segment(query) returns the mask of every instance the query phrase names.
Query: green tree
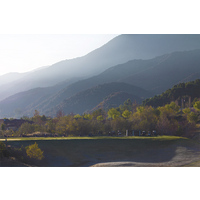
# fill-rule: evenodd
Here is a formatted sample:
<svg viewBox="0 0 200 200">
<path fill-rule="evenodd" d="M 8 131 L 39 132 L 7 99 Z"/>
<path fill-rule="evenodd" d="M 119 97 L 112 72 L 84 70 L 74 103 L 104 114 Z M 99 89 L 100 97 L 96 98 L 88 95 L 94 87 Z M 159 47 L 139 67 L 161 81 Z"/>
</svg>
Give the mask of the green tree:
<svg viewBox="0 0 200 200">
<path fill-rule="evenodd" d="M 42 116 L 41 117 L 39 111 L 35 110 L 34 116 L 30 119 L 34 122 L 34 123 L 40 125 L 45 124 L 46 118 L 44 115 Z"/>
<path fill-rule="evenodd" d="M 74 118 L 74 117 L 70 115 L 66 115 L 68 116 L 60 117 L 56 124 L 56 133 L 58 133 L 59 135 L 63 135 L 76 134 L 78 130 L 77 124 L 78 126 L 78 121 L 82 119 L 83 118 Z"/>
<path fill-rule="evenodd" d="M 171 102 L 170 104 L 166 104 L 165 107 L 167 110 L 173 110 L 173 112 L 177 113 L 179 110 L 180 108 L 181 107 L 177 106 L 175 102 Z"/>
<path fill-rule="evenodd" d="M 92 115 L 90 114 L 84 114 L 83 117 L 84 119 L 91 120 L 92 119 Z"/>
<path fill-rule="evenodd" d="M 137 111 L 130 117 L 130 121 L 132 122 L 132 129 L 137 130 L 145 130 L 147 131 L 155 129 L 159 115 L 160 113 L 158 109 L 155 109 L 150 106 L 143 107 L 141 106 L 139 107 L 137 107 Z"/>
<path fill-rule="evenodd" d="M 130 130 L 131 128 L 131 122 L 130 122 L 127 120 L 123 118 L 116 118 L 112 120 L 111 121 L 111 128 L 113 132 L 114 130 L 116 134 L 118 131 L 119 131 L 123 133 L 125 133 L 126 130 Z"/>
<path fill-rule="evenodd" d="M 45 122 L 47 121 L 47 119 L 45 115 L 42 115 L 41 118 L 42 121 Z"/>
<path fill-rule="evenodd" d="M 46 128 L 43 126 L 38 124 L 34 124 L 32 125 L 34 129 L 34 132 L 42 132 L 46 131 Z"/>
<path fill-rule="evenodd" d="M 21 135 L 32 133 L 35 131 L 34 125 L 31 124 L 27 122 L 26 122 L 22 124 L 18 130 L 18 134 Z"/>
<path fill-rule="evenodd" d="M 60 117 L 59 120 L 56 124 L 56 131 L 59 135 L 63 135 L 66 134 L 67 124 L 68 126 L 69 121 L 67 116 L 63 117 Z"/>
<path fill-rule="evenodd" d="M 97 119 L 97 117 L 102 115 L 103 116 L 107 115 L 106 114 L 106 112 L 102 109 L 98 109 L 92 112 L 92 114 L 93 118 L 96 119 Z"/>
<path fill-rule="evenodd" d="M 56 124 L 55 120 L 51 119 L 47 121 L 45 125 L 46 127 L 46 131 L 51 133 L 55 133 L 56 128 Z"/>
<path fill-rule="evenodd" d="M 92 133 L 92 126 L 91 121 L 83 119 L 78 119 L 73 125 L 73 127 L 77 130 L 73 132 L 75 133 L 73 134 L 82 135 L 88 135 L 91 131 Z"/>
<path fill-rule="evenodd" d="M 79 132 L 78 121 L 81 120 L 82 120 L 82 118 L 78 119 L 69 118 L 69 119 L 66 125 L 66 132 L 73 135 L 77 134 L 78 136 Z"/>
<path fill-rule="evenodd" d="M 97 121 L 103 121 L 104 119 L 102 115 L 98 115 L 100 116 L 97 116 Z"/>
<path fill-rule="evenodd" d="M 182 110 L 184 114 L 189 114 L 191 112 L 190 108 L 186 108 Z"/>
<path fill-rule="evenodd" d="M 122 112 L 126 110 L 131 111 L 133 106 L 132 102 L 131 102 L 130 98 L 126 100 L 123 105 L 120 105 L 119 107 L 121 111 Z"/>
<path fill-rule="evenodd" d="M 122 114 L 122 116 L 126 119 L 128 119 L 132 113 L 131 111 L 127 110 L 125 110 Z"/>
<path fill-rule="evenodd" d="M 3 130 L 4 132 L 5 128 L 5 124 L 3 122 L 1 125 L 1 130 Z"/>
<path fill-rule="evenodd" d="M 136 108 L 136 112 L 141 113 L 143 113 L 145 109 L 145 107 L 144 106 L 140 106 Z"/>
<path fill-rule="evenodd" d="M 108 112 L 107 115 L 108 113 L 108 118 L 116 119 L 116 118 L 120 117 L 121 113 L 115 108 L 111 108 L 111 110 L 110 108 Z"/>
<path fill-rule="evenodd" d="M 26 147 L 26 153 L 28 157 L 33 158 L 38 160 L 42 160 L 44 158 L 43 153 L 43 151 L 39 148 L 37 143 L 35 141 L 35 144 L 30 145 Z"/>
<path fill-rule="evenodd" d="M 79 119 L 83 117 L 79 114 L 76 114 L 74 117 L 74 119 Z"/>
<path fill-rule="evenodd" d="M 194 123 L 192 122 L 197 123 L 198 119 L 198 115 L 193 112 L 192 112 L 188 114 L 187 117 L 188 122 L 192 123 Z"/>
<path fill-rule="evenodd" d="M 197 111 L 200 111 L 200 101 L 196 101 L 193 106 Z"/>
</svg>

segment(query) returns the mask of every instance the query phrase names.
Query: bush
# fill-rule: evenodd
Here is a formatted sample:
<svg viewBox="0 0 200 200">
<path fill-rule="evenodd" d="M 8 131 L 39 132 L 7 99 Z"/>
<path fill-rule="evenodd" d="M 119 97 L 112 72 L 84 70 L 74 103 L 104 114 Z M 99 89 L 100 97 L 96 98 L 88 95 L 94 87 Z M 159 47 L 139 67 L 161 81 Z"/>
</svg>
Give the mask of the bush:
<svg viewBox="0 0 200 200">
<path fill-rule="evenodd" d="M 27 146 L 26 149 L 26 153 L 28 157 L 33 158 L 38 160 L 42 160 L 44 158 L 43 153 L 43 151 L 39 148 L 37 143 L 35 141 L 35 144 Z"/>
</svg>

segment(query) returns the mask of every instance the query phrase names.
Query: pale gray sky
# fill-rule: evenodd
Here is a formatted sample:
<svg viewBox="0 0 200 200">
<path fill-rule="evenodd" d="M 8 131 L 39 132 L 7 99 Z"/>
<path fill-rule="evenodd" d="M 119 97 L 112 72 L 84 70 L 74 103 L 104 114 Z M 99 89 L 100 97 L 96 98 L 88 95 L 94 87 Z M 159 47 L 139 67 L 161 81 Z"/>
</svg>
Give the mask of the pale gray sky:
<svg viewBox="0 0 200 200">
<path fill-rule="evenodd" d="M 113 34 L 0 34 L 0 75 L 5 74 L 11 72 L 25 72 L 44 66 L 51 65 L 62 60 L 76 58 L 85 55 L 95 49 L 100 47 L 106 43 L 110 40 L 117 36 Z"/>
<path fill-rule="evenodd" d="M 0 16 L 1 22 L 0 33 L 7 34 L 24 34 L 28 33 L 33 34 L 79 33 L 99 34 L 126 33 L 158 33 L 189 33 L 200 33 L 200 29 L 198 25 L 199 15 L 199 6 L 194 3 L 183 3 L 180 9 L 180 3 L 170 0 L 164 7 L 162 2 L 158 0 L 148 1 L 135 1 L 127 0 L 123 1 L 105 0 L 98 1 L 84 0 L 86 1 L 78 0 L 69 1 L 59 0 L 53 1 L 45 0 L 32 0 L 28 1 L 24 0 L 10 0 L 1 2 L 0 11 Z M 69 35 L 37 35 L 37 37 L 34 35 L 0 35 L 0 75 L 9 72 L 16 71 L 21 72 L 31 70 L 43 66 L 50 65 L 61 60 L 81 56 L 97 48 L 116 35 L 86 35 L 84 36 L 78 35 L 70 37 Z M 178 16 L 176 11 L 179 10 Z"/>
</svg>

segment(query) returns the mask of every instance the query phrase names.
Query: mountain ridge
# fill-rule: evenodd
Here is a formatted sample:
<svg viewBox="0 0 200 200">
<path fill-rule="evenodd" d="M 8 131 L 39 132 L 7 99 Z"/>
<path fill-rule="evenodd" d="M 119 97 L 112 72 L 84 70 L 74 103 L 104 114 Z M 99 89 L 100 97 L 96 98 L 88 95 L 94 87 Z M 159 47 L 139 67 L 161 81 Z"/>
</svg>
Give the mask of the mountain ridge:
<svg viewBox="0 0 200 200">
<path fill-rule="evenodd" d="M 45 69 L 41 69 L 33 72 L 13 83 L 12 82 L 7 85 L 0 87 L 0 100 L 17 93 L 38 87 L 47 87 L 52 86 L 60 82 L 70 78 L 77 77 L 89 78 L 102 72 L 109 68 L 109 67 L 124 63 L 130 60 L 137 59 L 149 59 L 157 56 L 175 51 L 182 50 L 190 50 L 200 48 L 200 35 L 192 34 L 194 35 L 189 35 L 185 34 L 181 35 L 167 34 L 127 34 L 125 35 L 120 35 L 111 40 L 107 43 L 93 51 L 89 53 L 84 56 L 73 59 L 64 60 L 54 64 Z"/>
<path fill-rule="evenodd" d="M 153 95 L 161 93 L 172 86 L 183 80 L 193 80 L 199 78 L 200 72 L 199 68 L 200 58 L 200 35 L 120 35 L 101 47 L 93 51 L 82 57 L 58 62 L 44 69 L 40 69 L 34 72 L 29 74 L 24 78 L 0 87 L 0 94 L 1 98 L 10 95 L 0 102 L 0 112 L 3 117 L 10 108 L 9 117 L 13 117 L 14 110 L 18 110 L 18 105 L 29 110 L 29 114 L 33 109 L 41 110 L 41 113 L 46 113 L 49 109 L 54 108 L 64 101 L 80 93 L 106 83 L 117 82 L 121 82 L 144 89 Z M 87 70 L 91 72 L 91 68 L 96 72 L 99 70 L 104 72 L 89 77 Z M 74 72 L 76 76 L 72 76 L 67 73 L 68 68 L 73 68 Z M 158 56 L 146 59 L 140 57 L 151 57 L 155 54 L 159 54 Z M 172 52 L 172 49 L 181 49 L 181 51 Z M 65 62 L 73 63 L 66 67 Z M 53 69 L 51 73 L 47 73 L 49 69 Z M 83 70 L 77 70 L 79 67 L 83 67 Z M 160 53 L 170 51 L 163 55 Z M 125 59 L 123 63 L 118 63 L 123 61 L 121 58 Z M 131 59 L 131 57 L 138 57 L 135 59 Z M 82 76 L 77 76 L 83 72 Z M 27 90 L 24 88 L 32 88 Z M 67 79 L 68 75 L 71 77 Z M 59 82 L 57 79 L 59 76 Z"/>
<path fill-rule="evenodd" d="M 42 92 L 38 91 L 37 95 L 39 100 L 31 103 L 35 97 L 29 99 L 29 97 L 25 95 L 17 94 L 16 95 L 19 95 L 19 99 L 13 104 L 8 103 L 9 99 L 16 98 L 15 95 L 3 101 L 0 102 L 0 115 L 5 117 L 6 113 L 10 110 L 11 116 L 15 115 L 11 108 L 14 110 L 18 109 L 18 101 L 23 101 L 26 109 L 23 113 L 31 115 L 35 109 L 39 110 L 43 114 L 52 113 L 48 111 L 54 108 L 60 109 L 58 105 L 62 103 L 63 101 L 73 97 L 80 93 L 88 90 L 98 86 L 99 85 L 108 84 L 114 82 L 120 83 L 125 83 L 132 86 L 137 87 L 150 92 L 152 96 L 163 92 L 167 89 L 185 79 L 200 78 L 200 51 L 198 48 L 197 50 L 177 52 L 160 56 L 152 59 L 147 60 L 143 60 L 139 59 L 126 62 L 126 63 L 114 66 L 106 70 L 102 73 L 98 75 L 84 80 L 80 80 L 68 85 L 66 88 L 64 83 L 56 89 L 51 92 L 47 91 Z M 27 95 L 30 93 L 30 91 L 27 91 Z M 47 96 L 44 95 L 48 92 Z M 97 103 L 100 104 L 99 100 Z M 49 87 L 52 89 L 54 87 Z M 26 94 L 26 92 L 22 93 Z M 95 107 L 96 105 L 92 105 Z"/>
<path fill-rule="evenodd" d="M 61 110 L 66 114 L 68 114 L 71 112 L 81 114 L 92 109 L 101 102 L 103 101 L 103 99 L 114 93 L 120 92 L 124 92 L 125 93 L 130 94 L 131 97 L 135 97 L 136 98 L 131 100 L 135 100 L 140 101 L 137 103 L 141 103 L 144 98 L 151 96 L 151 94 L 147 91 L 135 86 L 120 82 L 110 82 L 112 83 L 107 83 L 100 85 L 94 87 L 78 93 L 71 97 L 62 101 L 61 103 L 52 108 L 53 112 L 51 111 L 45 113 L 48 115 L 56 115 L 56 111 Z"/>
</svg>

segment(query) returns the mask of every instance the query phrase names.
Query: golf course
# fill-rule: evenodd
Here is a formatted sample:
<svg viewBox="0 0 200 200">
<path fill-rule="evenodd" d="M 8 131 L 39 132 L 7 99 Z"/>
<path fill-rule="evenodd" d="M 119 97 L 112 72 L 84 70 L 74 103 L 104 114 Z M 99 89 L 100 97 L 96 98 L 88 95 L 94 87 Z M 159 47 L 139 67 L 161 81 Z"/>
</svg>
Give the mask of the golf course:
<svg viewBox="0 0 200 200">
<path fill-rule="evenodd" d="M 47 167 L 90 167 L 88 166 L 97 167 L 121 167 L 125 166 L 146 167 L 169 167 L 192 166 L 200 166 L 200 146 L 199 141 L 182 137 L 170 136 L 146 137 L 128 136 L 130 137 L 102 137 L 54 137 L 44 138 L 40 137 L 28 138 L 15 138 L 1 139 L 6 145 L 15 148 L 25 147 L 32 144 L 37 143 L 39 148 L 43 151 L 44 158 L 35 164 L 31 164 L 30 166 Z M 29 166 L 29 165 L 23 163 L 19 163 L 16 158 L 11 161 L 9 160 L 1 162 L 1 166 Z"/>
</svg>

